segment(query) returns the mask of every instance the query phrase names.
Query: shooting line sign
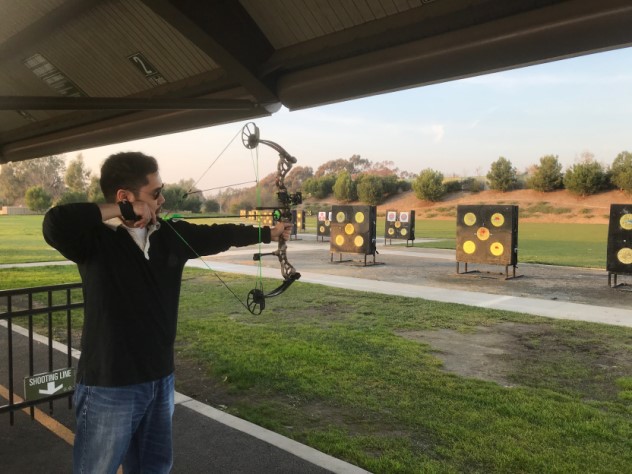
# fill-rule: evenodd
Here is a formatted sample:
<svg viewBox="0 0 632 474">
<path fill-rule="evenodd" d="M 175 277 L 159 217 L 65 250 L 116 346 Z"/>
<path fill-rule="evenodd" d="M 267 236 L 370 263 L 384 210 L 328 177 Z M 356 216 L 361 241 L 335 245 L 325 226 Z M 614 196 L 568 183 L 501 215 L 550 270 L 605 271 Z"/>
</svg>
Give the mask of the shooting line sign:
<svg viewBox="0 0 632 474">
<path fill-rule="evenodd" d="M 55 395 L 63 394 L 74 390 L 75 380 L 74 368 L 63 368 L 51 372 L 28 376 L 24 378 L 24 392 L 26 401 L 31 401 L 50 396 Z"/>
</svg>

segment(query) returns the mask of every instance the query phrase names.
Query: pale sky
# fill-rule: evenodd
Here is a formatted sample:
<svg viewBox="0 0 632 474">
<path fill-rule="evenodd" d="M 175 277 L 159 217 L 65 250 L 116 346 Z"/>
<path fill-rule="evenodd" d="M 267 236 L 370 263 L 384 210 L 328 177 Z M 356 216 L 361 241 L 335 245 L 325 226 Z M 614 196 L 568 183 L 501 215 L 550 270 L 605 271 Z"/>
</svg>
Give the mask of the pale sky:
<svg viewBox="0 0 632 474">
<path fill-rule="evenodd" d="M 487 173 L 492 162 L 504 155 L 521 172 L 545 155 L 557 155 L 564 169 L 574 164 L 584 152 L 592 153 L 597 161 L 609 166 L 620 151 L 632 151 L 632 47 L 550 63 L 365 98 L 293 112 L 284 108 L 270 117 L 254 120 L 260 130 L 260 138 L 276 142 L 297 158 L 297 165 L 310 166 L 315 170 L 326 161 L 358 155 L 373 162 L 391 160 L 398 169 L 417 173 L 429 167 L 446 175 L 468 176 Z M 103 158 L 120 151 L 140 151 L 158 158 L 163 182 L 174 183 L 182 179 L 198 180 L 247 121 L 80 151 L 88 167 L 97 175 Z M 254 179 L 251 153 L 244 148 L 238 136 L 198 184 L 198 188 L 211 188 Z M 259 173 L 262 177 L 276 170 L 277 153 L 263 146 L 259 146 Z M 79 151 L 66 153 L 67 162 L 74 159 Z"/>
</svg>

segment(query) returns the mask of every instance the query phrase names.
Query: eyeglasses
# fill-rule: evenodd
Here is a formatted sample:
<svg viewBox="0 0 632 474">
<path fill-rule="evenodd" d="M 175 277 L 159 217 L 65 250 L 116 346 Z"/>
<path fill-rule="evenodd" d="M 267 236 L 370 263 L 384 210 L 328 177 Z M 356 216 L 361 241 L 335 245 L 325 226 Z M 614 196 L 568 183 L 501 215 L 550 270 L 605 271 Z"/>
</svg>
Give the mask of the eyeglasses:
<svg viewBox="0 0 632 474">
<path fill-rule="evenodd" d="M 159 189 L 158 187 L 156 190 L 150 192 L 146 191 L 139 191 L 141 192 L 149 195 L 152 196 L 153 200 L 157 200 L 160 196 L 161 195 L 164 188 L 164 182 Z"/>
</svg>

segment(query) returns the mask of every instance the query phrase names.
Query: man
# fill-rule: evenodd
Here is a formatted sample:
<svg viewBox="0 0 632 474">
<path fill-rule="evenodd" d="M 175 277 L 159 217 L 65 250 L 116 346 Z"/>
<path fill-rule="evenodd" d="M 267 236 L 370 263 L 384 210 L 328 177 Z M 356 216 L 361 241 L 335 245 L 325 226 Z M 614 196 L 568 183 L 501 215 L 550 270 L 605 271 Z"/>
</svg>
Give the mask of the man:
<svg viewBox="0 0 632 474">
<path fill-rule="evenodd" d="M 78 365 L 75 399 L 77 425 L 73 454 L 74 471 L 82 473 L 115 473 L 122 463 L 125 472 L 169 472 L 172 465 L 171 425 L 174 408 L 174 346 L 182 272 L 187 259 L 223 252 L 233 246 L 246 246 L 259 242 L 260 236 L 264 243 L 289 238 L 291 225 L 282 223 L 261 229 L 240 225 L 195 225 L 184 221 L 166 222 L 157 217 L 165 198 L 161 194 L 163 186 L 155 159 L 137 151 L 111 155 L 102 165 L 100 182 L 106 204 L 81 203 L 56 206 L 46 214 L 43 224 L 44 239 L 67 258 L 77 263 L 83 283 L 85 310 L 81 357 Z"/>
</svg>

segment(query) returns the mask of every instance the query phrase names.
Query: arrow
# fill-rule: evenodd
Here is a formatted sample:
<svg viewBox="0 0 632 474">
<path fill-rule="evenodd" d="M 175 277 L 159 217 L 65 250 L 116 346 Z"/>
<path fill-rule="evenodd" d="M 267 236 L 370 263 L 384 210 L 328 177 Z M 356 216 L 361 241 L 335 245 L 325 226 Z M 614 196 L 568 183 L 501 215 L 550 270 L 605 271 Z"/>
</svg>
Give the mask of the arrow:
<svg viewBox="0 0 632 474">
<path fill-rule="evenodd" d="M 40 389 L 38 393 L 45 395 L 51 395 L 57 392 L 63 388 L 63 384 L 60 385 L 56 387 L 54 381 L 50 381 L 52 382 L 48 382 L 47 389 L 45 390 Z"/>
</svg>

